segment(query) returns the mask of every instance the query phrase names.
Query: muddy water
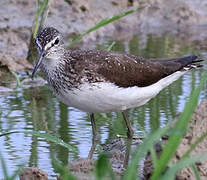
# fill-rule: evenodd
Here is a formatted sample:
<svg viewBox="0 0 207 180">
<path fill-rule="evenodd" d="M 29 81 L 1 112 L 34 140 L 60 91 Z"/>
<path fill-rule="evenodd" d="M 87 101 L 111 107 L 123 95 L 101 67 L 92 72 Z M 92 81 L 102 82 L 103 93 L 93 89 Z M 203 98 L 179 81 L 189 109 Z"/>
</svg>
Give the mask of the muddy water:
<svg viewBox="0 0 207 180">
<path fill-rule="evenodd" d="M 48 173 L 50 179 L 55 177 L 55 173 L 51 161 L 51 157 L 54 156 L 64 164 L 68 164 L 73 160 L 79 157 L 87 157 L 91 146 L 92 136 L 92 132 L 89 119 L 87 113 L 82 112 L 77 109 L 66 106 L 56 99 L 46 85 L 35 87 L 21 87 L 12 91 L 0 92 L 0 132 L 8 132 L 20 131 L 15 133 L 10 134 L 0 137 L 0 148 L 1 154 L 6 162 L 7 170 L 11 173 L 15 171 L 19 165 L 24 163 L 27 166 L 33 166 L 41 168 Z M 129 118 L 132 122 L 134 131 L 138 135 L 155 130 L 159 127 L 163 127 L 177 115 L 182 111 L 191 92 L 198 84 L 204 69 L 190 71 L 177 81 L 161 92 L 158 96 L 142 107 L 129 110 Z M 124 52 L 143 56 L 148 58 L 173 57 L 194 54 L 200 54 L 202 58 L 207 59 L 207 55 L 205 51 L 205 44 L 199 40 L 195 41 L 183 41 L 175 35 L 170 35 L 166 34 L 161 36 L 153 35 L 141 36 L 143 35 L 136 35 L 126 41 L 117 41 L 112 50 Z M 96 118 L 100 137 L 99 146 L 106 144 L 116 137 L 117 134 L 125 135 L 125 129 L 122 123 L 122 116 L 118 113 L 110 114 L 96 114 Z M 25 131 L 34 131 L 46 132 L 57 136 L 67 143 L 73 146 L 75 150 L 70 151 L 62 147 L 38 137 L 23 132 Z M 113 42 L 107 38 L 96 43 L 96 48 L 101 49 L 107 48 Z M 207 91 L 205 87 L 201 93 L 200 100 L 207 97 Z M 0 164 L 0 179 L 3 178 L 3 172 Z M 207 68 L 207 63 L 204 61 L 204 68 Z M 10 87 L 9 83 L 5 84 L 0 84 Z M 98 150 L 94 156 L 95 158 L 98 154 Z"/>
</svg>

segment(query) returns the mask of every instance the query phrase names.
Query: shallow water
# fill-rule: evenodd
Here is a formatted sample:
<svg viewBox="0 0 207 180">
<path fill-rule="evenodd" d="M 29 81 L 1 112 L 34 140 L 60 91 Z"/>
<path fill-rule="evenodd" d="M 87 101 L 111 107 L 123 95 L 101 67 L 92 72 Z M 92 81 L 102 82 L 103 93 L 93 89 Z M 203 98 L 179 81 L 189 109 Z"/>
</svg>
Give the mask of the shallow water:
<svg viewBox="0 0 207 180">
<path fill-rule="evenodd" d="M 87 157 L 91 146 L 92 136 L 92 131 L 88 114 L 71 107 L 67 107 L 54 97 L 46 84 L 45 86 L 35 87 L 19 88 L 13 91 L 5 93 L 0 93 L 0 133 L 18 131 L 20 132 L 9 134 L 4 136 L 0 136 L 0 152 L 6 163 L 7 168 L 10 173 L 14 172 L 20 164 L 24 163 L 27 166 L 33 166 L 41 168 L 49 174 L 49 178 L 53 178 L 55 174 L 51 161 L 51 157 L 54 156 L 64 164 L 68 164 L 73 160 L 79 157 Z M 207 63 L 203 62 L 204 68 L 199 70 L 193 70 L 189 72 L 177 81 L 161 92 L 158 96 L 142 107 L 129 110 L 129 118 L 131 121 L 136 135 L 141 135 L 145 132 L 149 132 L 155 130 L 159 127 L 163 127 L 177 115 L 182 112 L 191 92 L 198 84 L 202 74 L 207 67 Z M 124 52 L 149 58 L 172 57 L 195 54 L 200 54 L 202 58 L 207 59 L 206 53 L 199 44 L 199 41 L 187 41 L 180 41 L 176 35 L 166 35 L 161 36 L 153 35 L 144 36 L 140 35 L 133 36 L 129 41 L 117 41 L 112 50 Z M 109 143 L 118 134 L 125 135 L 125 129 L 122 123 L 122 116 L 118 113 L 113 113 L 109 114 L 96 114 L 95 118 L 97 122 L 98 130 L 100 134 L 100 145 Z M 76 151 L 68 151 L 67 149 L 53 143 L 45 141 L 46 140 L 23 132 L 24 131 L 33 131 L 33 130 L 52 134 L 60 138 L 67 143 L 75 147 Z M 107 47 L 113 42 L 107 38 L 103 41 L 95 43 L 99 50 Z M 207 97 L 207 91 L 205 87 L 201 93 L 200 100 Z M 0 179 L 3 179 L 3 172 L 0 164 Z M 95 157 L 99 154 L 96 151 Z"/>
</svg>

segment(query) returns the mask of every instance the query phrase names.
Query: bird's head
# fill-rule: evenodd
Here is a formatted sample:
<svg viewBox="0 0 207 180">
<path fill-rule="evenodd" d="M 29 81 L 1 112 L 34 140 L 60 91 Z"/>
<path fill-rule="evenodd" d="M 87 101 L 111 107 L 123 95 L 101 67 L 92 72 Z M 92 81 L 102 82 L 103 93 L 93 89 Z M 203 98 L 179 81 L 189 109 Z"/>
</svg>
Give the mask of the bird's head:
<svg viewBox="0 0 207 180">
<path fill-rule="evenodd" d="M 39 56 L 36 62 L 36 64 L 32 74 L 32 78 L 33 78 L 37 70 L 43 61 L 44 61 L 44 65 L 45 64 L 49 63 L 46 61 L 53 61 L 57 60 L 60 56 L 59 52 L 60 53 L 62 53 L 63 48 L 64 50 L 62 36 L 59 31 L 54 28 L 50 27 L 48 27 L 39 32 L 36 38 L 36 42 L 35 40 L 39 53 Z"/>
</svg>

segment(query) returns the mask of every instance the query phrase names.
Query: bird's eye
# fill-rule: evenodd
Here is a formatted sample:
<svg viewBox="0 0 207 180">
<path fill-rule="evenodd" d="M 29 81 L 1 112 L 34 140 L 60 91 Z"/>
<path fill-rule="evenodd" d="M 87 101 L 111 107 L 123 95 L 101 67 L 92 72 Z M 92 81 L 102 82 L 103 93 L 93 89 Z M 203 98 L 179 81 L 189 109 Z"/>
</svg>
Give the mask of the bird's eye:
<svg viewBox="0 0 207 180">
<path fill-rule="evenodd" d="M 54 43 L 54 45 L 58 45 L 59 43 L 59 39 L 57 38 Z"/>
</svg>

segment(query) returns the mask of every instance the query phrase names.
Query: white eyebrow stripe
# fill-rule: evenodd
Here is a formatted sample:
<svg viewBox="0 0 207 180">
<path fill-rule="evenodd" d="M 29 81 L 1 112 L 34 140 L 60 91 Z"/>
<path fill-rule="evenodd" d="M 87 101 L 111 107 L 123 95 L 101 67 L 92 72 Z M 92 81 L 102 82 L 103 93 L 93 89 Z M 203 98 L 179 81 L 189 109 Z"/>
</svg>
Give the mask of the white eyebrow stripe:
<svg viewBox="0 0 207 180">
<path fill-rule="evenodd" d="M 49 49 L 52 45 L 53 43 L 54 45 L 54 43 L 58 37 L 55 38 L 50 42 L 47 44 L 46 45 L 44 49 L 45 50 Z"/>
</svg>

